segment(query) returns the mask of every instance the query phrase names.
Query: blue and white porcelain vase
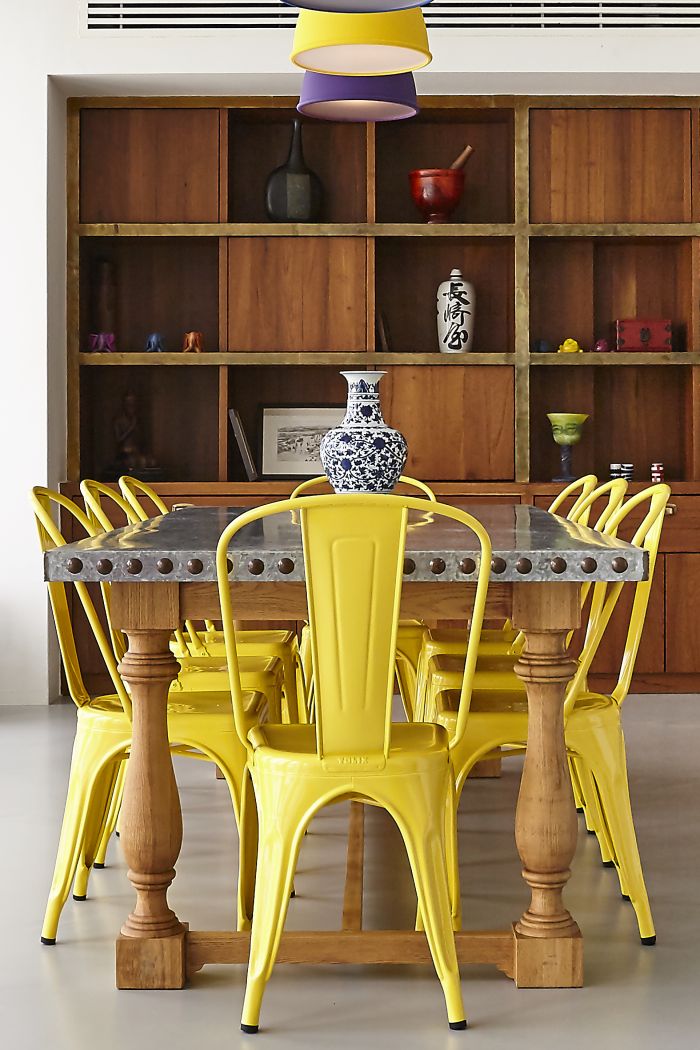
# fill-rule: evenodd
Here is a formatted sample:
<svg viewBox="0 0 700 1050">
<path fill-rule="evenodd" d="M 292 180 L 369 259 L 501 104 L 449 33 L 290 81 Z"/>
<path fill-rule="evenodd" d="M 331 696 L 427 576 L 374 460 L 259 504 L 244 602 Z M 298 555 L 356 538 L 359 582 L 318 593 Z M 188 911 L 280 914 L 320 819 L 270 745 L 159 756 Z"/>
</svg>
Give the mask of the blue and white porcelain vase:
<svg viewBox="0 0 700 1050">
<path fill-rule="evenodd" d="M 320 453 L 325 472 L 336 493 L 389 493 L 394 489 L 401 475 L 407 456 L 407 443 L 402 434 L 387 425 L 382 416 L 378 388 L 381 377 L 387 373 L 381 371 L 354 372 L 341 372 L 347 381 L 349 389 L 346 414 L 341 424 L 328 432 L 322 440 Z"/>
</svg>

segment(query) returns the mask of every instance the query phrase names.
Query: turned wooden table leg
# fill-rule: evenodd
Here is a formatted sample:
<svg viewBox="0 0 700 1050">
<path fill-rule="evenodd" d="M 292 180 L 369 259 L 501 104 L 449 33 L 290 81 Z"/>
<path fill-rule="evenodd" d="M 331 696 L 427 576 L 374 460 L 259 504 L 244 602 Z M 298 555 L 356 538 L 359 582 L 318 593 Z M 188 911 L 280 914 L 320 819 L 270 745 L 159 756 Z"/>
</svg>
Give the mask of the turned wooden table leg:
<svg viewBox="0 0 700 1050">
<path fill-rule="evenodd" d="M 132 626 L 114 618 L 128 635 L 129 649 L 119 668 L 131 692 L 133 708 L 132 744 L 128 761 L 120 822 L 120 843 L 129 867 L 128 876 L 136 892 L 135 907 L 124 923 L 117 944 L 117 987 L 122 988 L 181 988 L 186 978 L 185 927 L 168 905 L 167 891 L 175 875 L 175 866 L 182 842 L 182 821 L 179 797 L 172 764 L 167 729 L 167 701 L 169 686 L 180 669 L 169 648 L 170 630 Z M 141 602 L 153 587 L 166 589 L 167 585 L 141 585 L 134 597 Z M 147 616 L 127 618 L 144 622 Z M 149 617 L 158 625 L 158 615 Z M 166 597 L 156 591 L 158 600 Z"/>
<path fill-rule="evenodd" d="M 563 903 L 562 892 L 568 879 L 577 841 L 577 820 L 564 742 L 563 703 L 566 687 L 576 669 L 567 652 L 567 632 L 578 625 L 580 616 L 578 584 L 515 584 L 513 623 L 526 634 L 526 646 L 514 669 L 527 688 L 529 716 L 527 749 L 516 812 L 516 842 L 523 865 L 523 876 L 531 891 L 531 903 L 515 926 L 516 950 L 515 980 L 520 987 L 580 986 L 582 982 L 582 942 L 579 928 Z"/>
</svg>

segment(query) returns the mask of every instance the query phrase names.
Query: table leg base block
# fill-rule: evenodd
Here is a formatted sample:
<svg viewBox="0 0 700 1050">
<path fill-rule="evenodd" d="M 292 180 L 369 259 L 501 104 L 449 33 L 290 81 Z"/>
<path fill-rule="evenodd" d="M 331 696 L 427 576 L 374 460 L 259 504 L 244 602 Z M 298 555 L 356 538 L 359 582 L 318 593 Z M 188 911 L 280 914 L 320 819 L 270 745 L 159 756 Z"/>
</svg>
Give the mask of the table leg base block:
<svg viewBox="0 0 700 1050">
<path fill-rule="evenodd" d="M 580 932 L 567 937 L 532 937 L 521 934 L 513 928 L 515 968 L 514 977 L 517 988 L 570 988 L 583 986 L 583 942 Z"/>
<path fill-rule="evenodd" d="M 501 778 L 502 759 L 499 756 L 494 758 L 484 759 L 477 762 L 469 773 L 469 777 L 477 779 L 496 778 Z"/>
<path fill-rule="evenodd" d="M 173 936 L 161 938 L 135 938 L 119 935 L 116 942 L 116 986 L 120 989 L 180 989 L 185 986 L 187 979 L 187 953 L 186 949 L 187 931 L 183 931 Z"/>
</svg>

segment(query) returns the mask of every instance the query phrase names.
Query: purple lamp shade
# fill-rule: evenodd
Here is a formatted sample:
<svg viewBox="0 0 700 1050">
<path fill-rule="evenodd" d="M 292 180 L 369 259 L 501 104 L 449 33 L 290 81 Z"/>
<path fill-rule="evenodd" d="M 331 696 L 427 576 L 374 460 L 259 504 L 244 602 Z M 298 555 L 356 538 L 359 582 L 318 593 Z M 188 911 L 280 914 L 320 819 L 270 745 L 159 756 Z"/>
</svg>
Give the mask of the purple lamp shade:
<svg viewBox="0 0 700 1050">
<path fill-rule="evenodd" d="M 415 116 L 419 112 L 414 79 L 412 73 L 405 73 L 377 76 L 343 76 L 307 71 L 304 75 L 301 94 L 297 108 L 304 115 L 324 120 L 346 122 L 378 122 L 399 120 Z"/>
<path fill-rule="evenodd" d="M 282 0 L 290 6 L 329 13 L 342 13 L 367 14 L 393 12 L 428 5 L 432 0 Z"/>
</svg>

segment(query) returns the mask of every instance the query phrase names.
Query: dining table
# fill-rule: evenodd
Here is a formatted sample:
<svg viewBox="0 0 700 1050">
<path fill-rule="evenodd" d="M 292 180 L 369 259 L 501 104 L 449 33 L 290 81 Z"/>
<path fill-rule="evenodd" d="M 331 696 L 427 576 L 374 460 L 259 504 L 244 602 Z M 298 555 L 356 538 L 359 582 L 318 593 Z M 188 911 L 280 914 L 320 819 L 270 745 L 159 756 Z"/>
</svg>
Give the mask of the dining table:
<svg viewBox="0 0 700 1050">
<path fill-rule="evenodd" d="M 186 620 L 221 619 L 215 566 L 217 542 L 227 523 L 250 508 L 196 506 L 178 510 L 45 552 L 44 573 L 47 581 L 111 583 L 111 625 L 125 633 L 129 646 L 119 668 L 132 696 L 133 729 L 120 822 L 120 840 L 136 900 L 117 937 L 116 980 L 118 988 L 157 989 L 184 987 L 191 975 L 208 963 L 246 963 L 250 933 L 229 930 L 195 931 L 169 907 L 168 896 L 182 842 L 182 817 L 167 730 L 168 691 L 180 668 L 169 646 L 172 632 Z M 466 508 L 487 530 L 493 546 L 486 618 L 510 622 L 525 635 L 525 646 L 514 667 L 528 694 L 528 735 L 515 818 L 515 836 L 529 903 L 519 919 L 494 930 L 462 930 L 454 933 L 460 963 L 492 964 L 522 987 L 577 987 L 583 984 L 583 938 L 562 897 L 577 843 L 577 819 L 564 741 L 563 700 L 576 665 L 568 646 L 570 634 L 580 624 L 582 586 L 594 581 L 631 582 L 649 578 L 646 551 L 530 505 L 470 505 Z M 432 515 L 428 506 L 425 512 L 411 511 L 407 528 L 400 617 L 425 621 L 468 620 L 475 596 L 480 547 L 473 533 L 454 521 Z M 229 581 L 236 620 L 282 621 L 307 619 L 302 540 L 298 518 L 288 510 L 248 525 L 236 534 L 229 549 Z M 352 802 L 341 929 L 332 931 L 288 931 L 281 936 L 279 963 L 428 963 L 431 958 L 423 931 L 362 929 L 364 806 Z"/>
</svg>

